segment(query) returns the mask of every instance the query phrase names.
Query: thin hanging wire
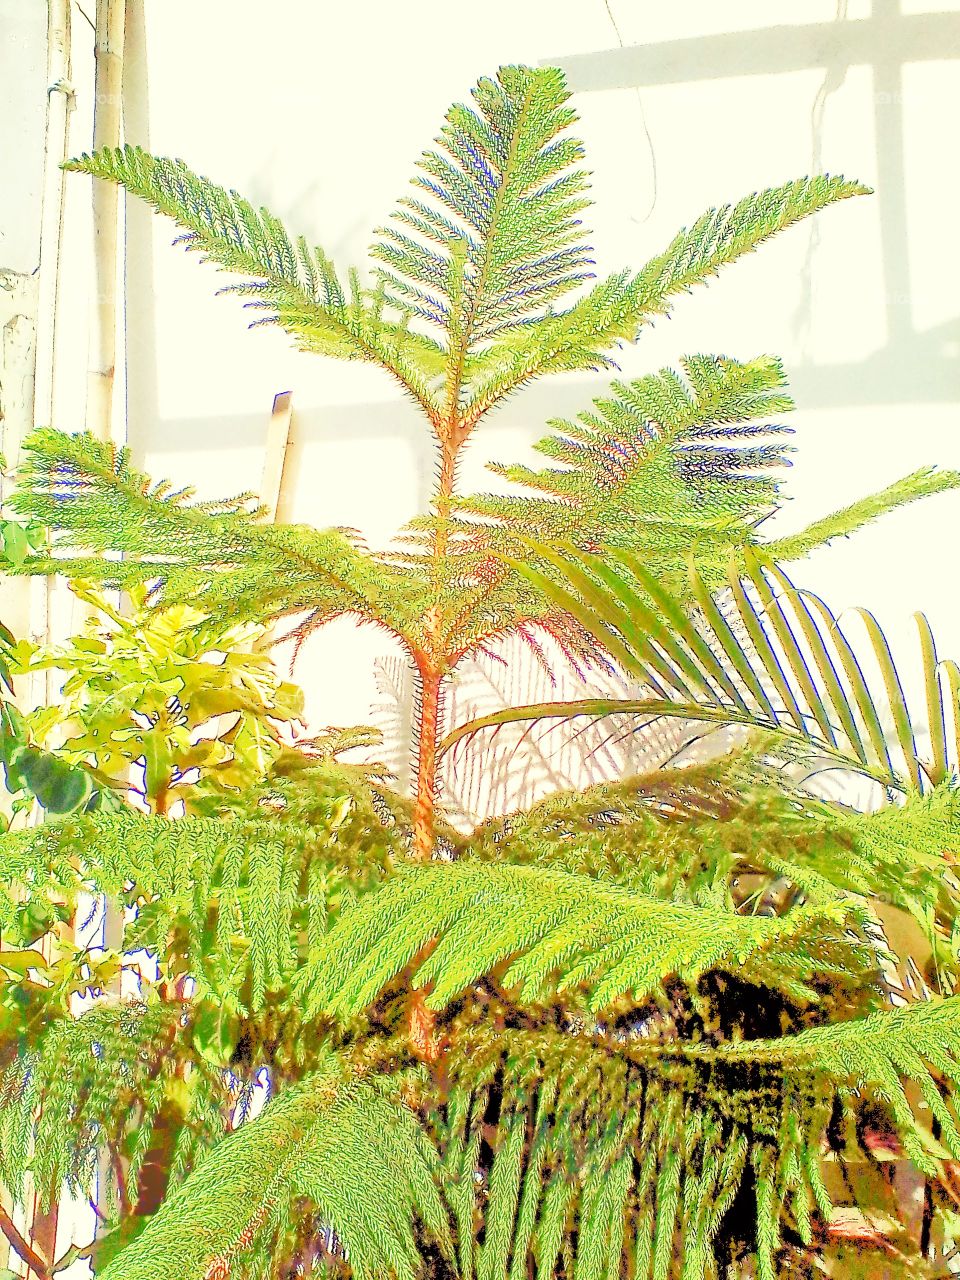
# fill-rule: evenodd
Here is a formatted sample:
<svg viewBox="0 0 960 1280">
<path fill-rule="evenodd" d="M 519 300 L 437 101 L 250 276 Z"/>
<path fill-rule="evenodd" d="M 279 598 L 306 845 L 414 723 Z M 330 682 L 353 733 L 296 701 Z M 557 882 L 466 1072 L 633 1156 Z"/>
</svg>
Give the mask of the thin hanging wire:
<svg viewBox="0 0 960 1280">
<path fill-rule="evenodd" d="M 650 204 L 642 218 L 638 218 L 631 216 L 630 220 L 638 225 L 647 222 L 653 214 L 658 199 L 658 181 L 656 155 L 645 113 L 639 87 L 635 87 L 634 91 L 640 114 L 641 122 L 648 149 L 650 163 L 652 191 Z M 621 49 L 626 46 L 610 4 L 609 0 L 602 0 Z"/>
</svg>

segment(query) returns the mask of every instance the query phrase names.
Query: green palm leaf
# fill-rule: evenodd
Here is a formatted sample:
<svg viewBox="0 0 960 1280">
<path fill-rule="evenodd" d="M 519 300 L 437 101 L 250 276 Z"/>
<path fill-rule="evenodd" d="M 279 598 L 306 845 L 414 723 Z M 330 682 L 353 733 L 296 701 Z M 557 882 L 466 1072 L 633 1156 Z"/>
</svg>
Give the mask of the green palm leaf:
<svg viewBox="0 0 960 1280">
<path fill-rule="evenodd" d="M 888 644 L 875 618 L 865 610 L 854 611 L 864 625 L 866 640 L 855 645 L 834 614 L 813 594 L 796 588 L 778 565 L 761 560 L 756 549 L 743 549 L 743 572 L 730 571 L 726 593 L 712 593 L 696 570 L 690 568 L 691 592 L 700 609 L 684 605 L 656 580 L 633 553 L 614 549 L 604 558 L 571 551 L 564 555 L 538 544 L 532 551 L 553 569 L 553 574 L 513 561 L 514 567 L 609 650 L 625 671 L 654 691 L 655 696 L 629 699 L 596 698 L 507 709 L 458 727 L 444 740 L 444 750 L 488 727 L 539 719 L 628 715 L 652 719 L 662 716 L 759 727 L 808 745 L 811 756 L 821 755 L 833 767 L 850 767 L 900 789 L 917 790 L 939 781 L 960 764 L 960 694 L 951 664 L 938 662 L 925 619 L 920 622 L 928 717 L 933 727 L 932 759 L 921 758 L 912 727 L 915 721 Z M 880 688 L 872 688 L 863 672 L 867 662 L 877 667 Z M 946 725 L 954 727 L 955 739 L 947 744 Z M 663 659 L 673 662 L 673 677 Z"/>
</svg>

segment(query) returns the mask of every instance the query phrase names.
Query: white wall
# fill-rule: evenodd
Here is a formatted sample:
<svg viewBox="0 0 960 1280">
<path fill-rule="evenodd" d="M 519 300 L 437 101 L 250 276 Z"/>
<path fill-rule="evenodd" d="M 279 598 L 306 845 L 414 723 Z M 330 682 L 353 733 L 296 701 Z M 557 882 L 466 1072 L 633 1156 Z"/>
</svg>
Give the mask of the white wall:
<svg viewBox="0 0 960 1280">
<path fill-rule="evenodd" d="M 206 176 L 236 187 L 321 243 L 341 264 L 362 263 L 371 232 L 387 215 L 451 102 L 504 61 L 560 62 L 576 90 L 597 205 L 590 218 L 600 271 L 641 263 L 704 208 L 814 170 L 847 173 L 877 187 L 876 196 L 847 202 L 790 231 L 689 299 L 622 355 L 626 376 L 654 369 L 688 351 L 720 351 L 743 359 L 767 350 L 783 356 L 799 407 L 792 419 L 798 450 L 778 528 L 785 532 L 923 464 L 960 466 L 957 416 L 960 262 L 950 247 L 960 182 L 947 145 L 960 105 L 958 0 L 856 0 L 772 6 L 757 0 L 639 4 L 616 0 L 493 0 L 482 6 L 364 0 L 337 6 L 301 1 L 145 0 L 131 6 L 125 97 L 126 137 L 159 153 L 180 155 Z M 376 544 L 424 505 L 432 469 L 429 438 L 412 409 L 376 371 L 296 353 L 281 332 L 247 332 L 239 301 L 212 296 L 222 277 L 170 245 L 173 229 L 132 201 L 127 211 L 129 435 L 150 470 L 214 495 L 259 485 L 268 412 L 275 391 L 293 390 L 299 467 L 294 519 L 359 526 Z M 895 641 L 911 639 L 906 620 L 916 607 L 928 611 L 946 653 L 960 654 L 960 616 L 949 567 L 960 493 L 905 510 L 813 558 L 795 574 L 837 606 L 858 603 L 874 608 Z M 314 724 L 364 721 L 375 693 L 370 666 L 383 641 L 339 623 L 305 649 L 297 675 L 307 685 Z M 471 450 L 462 479 L 483 486 L 485 460 L 524 458 L 550 416 L 573 415 L 604 389 L 602 380 L 570 375 L 532 388 L 497 411 Z M 71 176 L 71 273 L 76 334 L 83 334 L 86 178 Z M 82 340 L 66 356 L 57 400 L 60 426 L 83 425 Z M 74 129 L 77 151 L 87 145 L 81 95 Z"/>
</svg>

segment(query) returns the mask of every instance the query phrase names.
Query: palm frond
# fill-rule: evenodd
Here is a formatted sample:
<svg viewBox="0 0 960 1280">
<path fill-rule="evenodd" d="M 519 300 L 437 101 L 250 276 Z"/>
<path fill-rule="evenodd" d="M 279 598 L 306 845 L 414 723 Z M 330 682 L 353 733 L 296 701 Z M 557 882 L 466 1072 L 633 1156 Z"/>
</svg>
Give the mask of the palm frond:
<svg viewBox="0 0 960 1280">
<path fill-rule="evenodd" d="M 821 963 L 869 970 L 873 962 L 850 928 L 859 910 L 849 897 L 801 907 L 782 918 L 760 919 L 718 909 L 663 902 L 587 876 L 544 867 L 497 865 L 464 861 L 452 865 L 408 868 L 359 903 L 334 926 L 297 982 L 309 1010 L 349 1017 L 366 1008 L 395 976 L 414 961 L 414 986 L 429 987 L 428 1007 L 441 1008 L 482 976 L 504 967 L 503 984 L 520 989 L 521 999 L 536 1000 L 555 975 L 561 991 L 585 984 L 591 1008 L 602 1008 L 627 991 L 638 1002 L 651 994 L 670 976 L 692 984 L 711 967 L 760 974 L 801 999 L 812 998 L 807 981 Z M 435 942 L 428 957 L 419 954 L 430 942 Z"/>
<path fill-rule="evenodd" d="M 923 758 L 915 742 L 914 722 L 888 643 L 872 613 L 856 609 L 867 639 L 855 646 L 837 618 L 817 595 L 796 588 L 777 565 L 763 562 L 754 549 L 743 550 L 744 575 L 731 570 L 725 593 L 713 594 L 695 568 L 689 572 L 695 608 L 685 605 L 667 590 L 632 553 L 612 549 L 605 558 L 579 553 L 562 554 L 538 545 L 534 551 L 561 572 L 562 580 L 525 564 L 514 566 L 604 645 L 623 668 L 653 691 L 655 696 L 627 700 L 594 699 L 510 709 L 457 728 L 444 742 L 445 749 L 489 726 L 548 717 L 629 715 L 649 719 L 666 716 L 763 728 L 809 744 L 811 756 L 821 755 L 829 767 L 852 768 L 900 789 L 920 789 L 937 782 L 960 764 L 960 692 L 952 664 L 938 662 L 926 622 L 921 620 L 921 650 L 934 746 L 931 759 Z M 879 675 L 871 688 L 863 672 L 867 660 Z"/>
</svg>

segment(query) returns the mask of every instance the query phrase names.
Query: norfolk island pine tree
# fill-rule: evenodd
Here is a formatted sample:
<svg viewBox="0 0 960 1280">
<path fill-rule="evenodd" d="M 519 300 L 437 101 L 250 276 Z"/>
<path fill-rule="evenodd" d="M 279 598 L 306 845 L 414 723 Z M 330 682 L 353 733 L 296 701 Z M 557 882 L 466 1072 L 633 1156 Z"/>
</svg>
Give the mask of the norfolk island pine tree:
<svg viewBox="0 0 960 1280">
<path fill-rule="evenodd" d="M 671 608 L 670 623 L 723 585 L 729 564 L 751 570 L 755 559 L 786 561 L 896 505 L 957 484 L 953 473 L 920 472 L 780 543 L 761 543 L 757 526 L 777 503 L 772 470 L 784 457 L 774 418 L 790 407 L 777 360 L 695 356 L 683 361 L 683 378 L 667 370 L 614 388 L 575 423 L 559 423 L 540 447 L 561 469 L 500 468 L 502 475 L 527 487 L 521 496 L 456 494 L 456 463 L 483 418 L 507 396 L 547 373 L 608 368 L 612 348 L 670 309 L 671 301 L 793 222 L 866 189 L 836 177 L 805 178 L 704 215 L 643 269 L 590 283 L 592 263 L 577 216 L 586 205 L 581 146 L 566 133 L 574 121 L 558 71 L 502 68 L 496 79 L 477 84 L 474 108 L 452 107 L 437 145 L 372 250 L 378 273 L 370 288 L 352 271 L 345 282 L 324 253 L 289 235 L 274 217 L 171 162 L 128 148 L 84 158 L 71 166 L 120 183 L 181 224 L 187 245 L 245 280 L 230 287 L 288 330 L 305 350 L 380 364 L 420 406 L 436 439 L 439 467 L 433 509 L 408 527 L 406 548 L 371 557 L 342 532 L 264 526 L 249 499 L 201 505 L 137 473 L 126 456 L 85 437 L 41 430 L 31 438 L 16 504 L 58 534 L 55 562 L 40 554 L 24 562 L 33 573 L 56 569 L 116 587 L 159 580 L 161 598 L 260 620 L 294 616 L 298 636 L 344 613 L 385 628 L 405 648 L 417 674 L 416 774 L 409 861 L 430 864 L 435 854 L 437 767 L 443 683 L 460 660 L 518 632 L 543 661 L 545 633 L 580 671 L 612 662 L 631 670 L 642 653 L 646 681 L 665 694 L 696 683 L 678 654 L 649 643 L 638 596 L 621 630 L 595 625 L 596 582 L 566 560 L 566 597 L 550 584 L 558 543 L 576 554 L 631 556 Z M 425 910 L 415 955 L 421 980 L 409 990 L 408 1046 L 432 1069 L 445 1054 L 432 1020 L 457 983 L 442 973 L 449 949 L 430 950 L 444 928 Z M 335 929 L 309 968 L 316 1002 L 351 1011 L 360 994 L 330 989 L 350 949 Z M 656 1179 L 668 1205 L 679 1191 L 677 1160 L 665 1161 Z M 650 1237 L 657 1275 L 670 1261 L 663 1228 Z M 709 720 L 700 690 L 692 688 L 687 717 Z M 686 1257 L 699 1257 L 710 1234 L 704 1226 Z M 443 870 L 423 867 L 425 895 Z M 761 1266 L 770 1266 L 772 1245 L 759 1240 Z M 485 1243 L 480 1256 L 495 1270 L 497 1253 Z M 417 1206 L 442 1236 L 435 1209 Z M 506 956 L 531 944 L 512 936 Z M 564 310 L 554 304 L 573 290 L 578 298 Z M 372 964 L 375 948 L 354 955 Z"/>
</svg>

